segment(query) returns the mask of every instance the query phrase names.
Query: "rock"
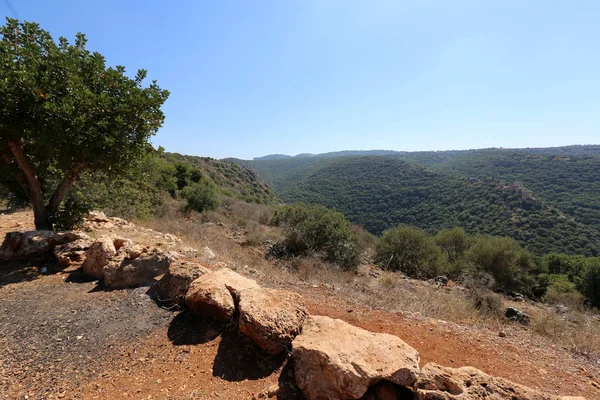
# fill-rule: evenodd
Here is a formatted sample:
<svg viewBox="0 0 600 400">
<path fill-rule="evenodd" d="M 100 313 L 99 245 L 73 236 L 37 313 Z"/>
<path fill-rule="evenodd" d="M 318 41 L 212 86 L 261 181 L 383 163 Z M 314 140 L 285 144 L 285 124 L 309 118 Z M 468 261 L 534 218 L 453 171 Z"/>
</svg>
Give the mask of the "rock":
<svg viewBox="0 0 600 400">
<path fill-rule="evenodd" d="M 127 251 L 121 252 L 120 256 L 113 259 L 103 268 L 103 279 L 106 286 L 112 289 L 117 289 L 137 287 L 146 285 L 155 282 L 154 278 L 167 272 L 170 265 L 176 260 L 173 254 L 154 249 L 151 253 L 146 252 L 142 254 L 137 258 L 131 259 L 127 257 Z"/>
<path fill-rule="evenodd" d="M 240 293 L 239 308 L 239 326 L 240 332 L 250 337 L 266 353 L 274 355 L 284 352 L 288 349 L 292 341 L 299 333 L 305 320 L 308 316 L 308 311 L 300 294 L 283 290 L 260 288 L 244 290 Z"/>
<path fill-rule="evenodd" d="M 508 307 L 505 311 L 505 317 L 512 321 L 518 322 L 522 324 L 523 325 L 529 325 L 531 321 L 531 319 L 529 315 L 513 307 Z"/>
<path fill-rule="evenodd" d="M 198 263 L 186 262 L 181 262 L 172 265 L 162 278 L 152 286 L 153 291 L 157 296 L 159 302 L 167 305 L 175 304 L 182 308 L 185 307 L 185 296 L 192 282 L 201 276 L 211 272 L 206 267 Z"/>
<path fill-rule="evenodd" d="M 115 247 L 113 238 L 110 236 L 103 236 L 90 245 L 85 255 L 85 260 L 83 264 L 83 270 L 85 274 L 95 279 L 103 279 L 103 269 L 116 254 L 117 252 Z"/>
<path fill-rule="evenodd" d="M 0 247 L 0 261 L 12 262 L 46 255 L 52 252 L 57 245 L 63 245 L 81 239 L 89 239 L 86 234 L 76 231 L 56 232 L 43 230 L 41 231 L 15 232 L 7 233 L 4 241 Z"/>
<path fill-rule="evenodd" d="M 503 338 L 507 336 L 507 334 L 503 331 L 499 331 L 498 334 L 499 337 Z"/>
<path fill-rule="evenodd" d="M 491 400 L 565 400 L 568 398 L 544 394 L 501 378 L 493 377 L 472 367 L 453 368 L 440 366 L 434 363 L 429 363 L 422 368 L 421 373 L 414 387 L 416 400 L 476 400 L 480 399 Z"/>
<path fill-rule="evenodd" d="M 216 259 L 216 255 L 215 254 L 209 247 L 205 246 L 200 252 L 198 256 L 202 261 L 206 262 L 210 262 L 215 260 Z"/>
<path fill-rule="evenodd" d="M 357 399 L 364 395 L 369 387 L 383 380 L 387 380 L 400 386 L 412 386 L 417 379 L 419 372 L 419 353 L 399 338 L 393 335 L 372 333 L 348 324 L 341 320 L 320 316 L 311 316 L 303 326 L 302 333 L 295 338 L 292 344 L 296 382 L 308 400 L 325 399 Z"/>
<path fill-rule="evenodd" d="M 570 308 L 566 306 L 561 304 L 557 304 L 555 307 L 555 309 L 556 313 L 561 314 L 565 314 L 569 312 L 570 310 Z"/>
<path fill-rule="evenodd" d="M 433 282 L 440 286 L 447 286 L 449 280 L 448 279 L 446 276 L 440 276 L 433 278 Z"/>
<path fill-rule="evenodd" d="M 63 245 L 59 245 L 54 248 L 54 254 L 56 258 L 58 263 L 63 266 L 68 266 L 74 263 L 84 262 L 86 253 L 92 243 L 91 239 L 79 239 L 72 242 Z"/>
<path fill-rule="evenodd" d="M 204 317 L 215 319 L 221 321 L 228 321 L 232 318 L 235 311 L 235 305 L 239 298 L 240 293 L 244 290 L 259 287 L 255 281 L 244 277 L 227 268 L 223 268 L 203 275 L 193 281 L 185 297 L 185 301 L 188 307 L 195 313 Z"/>
</svg>

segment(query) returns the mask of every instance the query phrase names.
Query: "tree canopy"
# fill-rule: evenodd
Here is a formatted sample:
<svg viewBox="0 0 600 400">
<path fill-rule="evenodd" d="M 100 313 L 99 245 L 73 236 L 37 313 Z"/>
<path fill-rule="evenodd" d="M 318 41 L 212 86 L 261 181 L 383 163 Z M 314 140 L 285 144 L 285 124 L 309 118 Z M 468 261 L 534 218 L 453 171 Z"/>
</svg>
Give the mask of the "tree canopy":
<svg viewBox="0 0 600 400">
<path fill-rule="evenodd" d="M 6 24 L 0 28 L 0 96 L 3 100 L 0 106 L 0 152 L 3 162 L 3 184 L 13 192 L 29 198 L 34 210 L 36 228 L 41 229 L 52 229 L 52 219 L 68 191 L 83 171 L 102 171 L 114 175 L 143 156 L 150 147 L 149 139 L 162 125 L 164 117 L 161 107 L 170 93 L 162 89 L 153 80 L 147 87 L 142 84 L 148 72 L 139 69 L 134 78 L 127 77 L 124 66 L 107 67 L 105 59 L 100 53 L 86 49 L 86 36 L 78 32 L 73 43 L 62 37 L 56 43 L 49 33 L 35 23 L 7 19 Z"/>
</svg>

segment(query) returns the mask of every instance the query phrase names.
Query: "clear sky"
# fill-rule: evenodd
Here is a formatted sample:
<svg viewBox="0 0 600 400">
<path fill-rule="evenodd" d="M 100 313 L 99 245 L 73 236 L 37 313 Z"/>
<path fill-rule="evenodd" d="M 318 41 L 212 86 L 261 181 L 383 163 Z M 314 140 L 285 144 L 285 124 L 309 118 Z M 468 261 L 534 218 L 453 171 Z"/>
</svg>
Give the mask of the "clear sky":
<svg viewBox="0 0 600 400">
<path fill-rule="evenodd" d="M 600 143 L 600 0 L 549 0 L 361 0 L 199 0 L 195 1 L 113 0 L 0 0 L 0 15 L 13 16 L 9 3 L 20 19 L 38 22 L 54 36 L 73 38 L 77 30 L 87 34 L 89 48 L 103 53 L 111 65 L 124 65 L 132 75 L 139 68 L 149 69 L 149 76 L 172 93 L 164 108 L 166 122 L 152 142 L 174 152 L 220 158 L 231 157 L 248 158 L 274 153 L 314 153 L 350 149 L 435 150 L 493 147 L 530 147 Z"/>
</svg>

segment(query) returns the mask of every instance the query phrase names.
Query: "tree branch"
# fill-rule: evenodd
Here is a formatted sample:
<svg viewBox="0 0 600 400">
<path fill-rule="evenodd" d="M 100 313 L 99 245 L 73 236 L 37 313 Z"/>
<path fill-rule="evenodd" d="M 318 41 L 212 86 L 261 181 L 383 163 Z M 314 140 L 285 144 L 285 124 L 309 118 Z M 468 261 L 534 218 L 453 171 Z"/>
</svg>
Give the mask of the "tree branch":
<svg viewBox="0 0 600 400">
<path fill-rule="evenodd" d="M 60 205 L 65 196 L 69 189 L 76 180 L 83 169 L 85 168 L 86 164 L 83 162 L 79 162 L 67 173 L 60 184 L 54 192 L 51 198 L 47 207 L 51 214 L 54 214 Z"/>
</svg>

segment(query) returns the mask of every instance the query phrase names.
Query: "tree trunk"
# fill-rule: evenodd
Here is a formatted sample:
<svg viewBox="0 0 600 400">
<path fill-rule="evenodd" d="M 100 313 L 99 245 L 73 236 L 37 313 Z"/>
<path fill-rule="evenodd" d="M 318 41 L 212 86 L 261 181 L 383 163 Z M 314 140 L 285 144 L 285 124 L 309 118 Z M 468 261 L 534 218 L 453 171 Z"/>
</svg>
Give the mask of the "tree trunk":
<svg viewBox="0 0 600 400">
<path fill-rule="evenodd" d="M 49 219 L 49 216 L 45 206 L 40 183 L 26 154 L 17 139 L 8 139 L 8 144 L 25 177 L 27 184 L 28 194 L 33 206 L 35 226 L 37 230 L 52 230 L 52 225 Z"/>
<path fill-rule="evenodd" d="M 76 180 L 81 172 L 85 166 L 85 162 L 79 162 L 66 174 L 62 181 L 53 194 L 47 206 L 47 210 L 50 215 L 54 215 L 58 209 L 68 190 Z"/>
</svg>

